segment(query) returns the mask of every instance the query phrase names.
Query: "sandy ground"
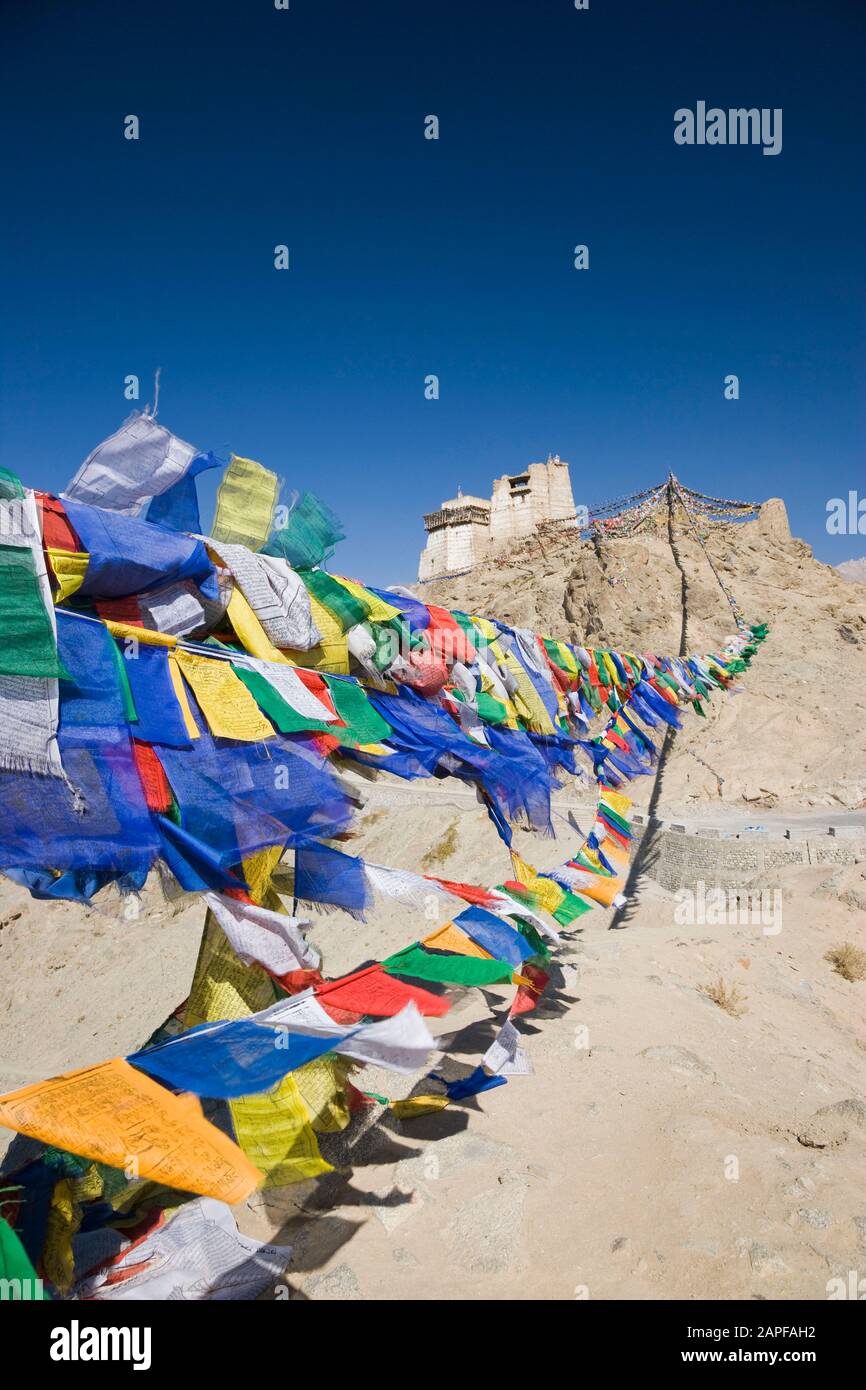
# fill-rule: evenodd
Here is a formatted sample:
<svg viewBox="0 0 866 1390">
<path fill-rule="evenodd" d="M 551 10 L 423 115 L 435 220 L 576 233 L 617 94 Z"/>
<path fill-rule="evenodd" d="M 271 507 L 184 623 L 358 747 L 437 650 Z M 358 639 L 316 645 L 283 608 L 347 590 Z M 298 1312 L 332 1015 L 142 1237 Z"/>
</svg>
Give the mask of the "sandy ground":
<svg viewBox="0 0 866 1390">
<path fill-rule="evenodd" d="M 866 1147 L 866 983 L 847 983 L 823 959 L 829 947 L 851 939 L 866 948 L 866 865 L 795 867 L 783 874 L 782 930 L 766 935 L 760 925 L 678 926 L 674 896 L 645 879 L 627 928 L 609 931 L 610 914 L 598 908 L 568 940 L 541 1008 L 520 1022 L 535 1073 L 437 1115 L 401 1124 L 379 1106 L 342 1136 L 321 1136 L 322 1151 L 339 1170 L 324 1179 L 253 1197 L 236 1212 L 243 1230 L 295 1247 L 286 1285 L 290 1297 L 332 1299 L 827 1297 L 827 1280 L 866 1267 L 866 1204 L 862 1176 Z M 100 912 L 36 903 L 8 882 L 0 887 L 0 972 L 19 985 L 3 1003 L 0 1026 L 4 1089 L 126 1051 L 139 1044 L 188 991 L 203 917 L 197 904 L 171 908 L 149 889 L 138 921 L 126 921 L 108 905 Z M 419 868 L 419 817 L 429 871 L 491 883 L 504 876 L 508 863 L 484 813 L 445 783 L 425 808 L 419 788 L 415 814 L 371 800 L 352 848 L 374 861 Z M 402 946 L 430 928 L 405 908 L 388 902 L 362 923 L 338 916 L 315 917 L 310 932 L 333 974 Z M 507 990 L 470 991 L 436 1027 L 449 1053 L 445 1072 L 462 1076 L 476 1065 L 507 1009 Z M 561 839 L 518 837 L 520 847 L 541 868 L 561 860 L 577 837 L 560 821 Z M 367 1068 L 358 1084 L 393 1097 L 430 1090 L 429 1085 Z M 743 1013 L 733 1018 L 701 991 L 721 978 L 741 992 Z M 854 1099 L 848 1114 L 814 1122 L 816 1111 Z"/>
</svg>

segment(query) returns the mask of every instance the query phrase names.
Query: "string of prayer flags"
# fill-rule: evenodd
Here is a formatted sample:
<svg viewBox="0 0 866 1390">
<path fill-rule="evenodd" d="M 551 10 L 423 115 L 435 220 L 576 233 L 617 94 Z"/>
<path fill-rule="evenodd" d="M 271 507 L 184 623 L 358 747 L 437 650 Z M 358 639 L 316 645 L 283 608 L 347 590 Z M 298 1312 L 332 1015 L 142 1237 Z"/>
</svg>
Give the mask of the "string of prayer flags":
<svg viewBox="0 0 866 1390">
<path fill-rule="evenodd" d="M 40 1206 L 45 1233 L 42 1267 L 65 1290 L 100 1190 L 96 1163 L 135 1170 L 170 1189 L 237 1201 L 259 1183 L 287 1183 L 329 1172 L 315 1134 L 342 1130 L 361 1101 L 349 1071 L 365 1063 L 410 1075 L 425 1068 L 435 1044 L 424 1019 L 447 1014 L 454 989 L 516 985 L 507 1017 L 478 1067 L 434 1094 L 392 1102 L 392 1114 L 406 1119 L 470 1098 L 532 1069 L 513 1020 L 535 1008 L 549 982 L 551 947 L 594 904 L 621 906 L 632 834 L 624 783 L 652 769 L 658 751 L 647 729 L 673 724 L 748 667 L 767 630 L 742 624 L 719 653 L 694 659 L 591 649 L 429 604 L 398 590 L 377 590 L 319 568 L 341 533 L 336 518 L 308 494 L 276 515 L 277 478 L 260 464 L 233 455 L 220 488 L 211 537 L 200 537 L 194 475 L 210 462 L 144 416 L 88 458 L 66 501 L 25 492 L 15 476 L 0 472 L 0 777 L 5 801 L 0 866 L 37 896 L 88 900 L 107 883 L 140 888 L 155 861 L 168 890 L 201 892 L 209 910 L 190 995 L 170 1025 L 130 1056 L 0 1098 L 0 1120 L 73 1154 Z M 515 852 L 511 879 L 492 889 L 367 863 L 324 842 L 344 835 L 361 794 L 342 761 L 404 777 L 455 776 L 473 785 L 507 846 L 515 824 L 552 835 L 550 792 L 580 759 L 589 759 L 599 792 L 591 829 L 567 862 L 541 874 Z M 87 1286 L 97 1298 L 109 1287 L 189 1297 L 198 1286 L 229 1297 L 234 1282 L 215 1252 L 238 1249 L 236 1234 L 222 1218 L 188 1216 L 190 1238 L 207 1251 L 184 1262 L 177 1214 L 122 1245 L 140 1212 L 133 1194 L 113 1209 L 114 1273 Z M 298 919 L 282 909 L 280 894 L 361 916 L 378 892 L 426 914 L 432 896 L 459 899 L 458 915 L 389 957 L 328 981 Z M 239 1146 L 204 1121 L 194 1094 L 226 1100 Z M 43 771 L 63 776 L 45 795 Z M 290 846 L 294 867 L 277 868 Z"/>
</svg>

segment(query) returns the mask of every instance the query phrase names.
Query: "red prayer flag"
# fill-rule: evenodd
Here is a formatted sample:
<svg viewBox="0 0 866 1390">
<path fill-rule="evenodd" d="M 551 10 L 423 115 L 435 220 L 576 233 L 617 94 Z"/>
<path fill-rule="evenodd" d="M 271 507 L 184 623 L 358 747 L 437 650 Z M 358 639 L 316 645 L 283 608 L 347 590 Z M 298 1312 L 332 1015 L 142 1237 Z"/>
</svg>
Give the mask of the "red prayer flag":
<svg viewBox="0 0 866 1390">
<path fill-rule="evenodd" d="M 424 1016 L 441 1017 L 450 1010 L 450 1003 L 447 997 L 434 994 L 417 986 L 408 984 L 386 973 L 379 963 L 327 983 L 316 989 L 316 994 L 324 1008 L 334 1006 L 377 1017 L 390 1017 L 398 1013 L 408 1002 L 413 1001 Z"/>
<path fill-rule="evenodd" d="M 136 766 L 143 788 L 148 809 L 155 812 L 164 813 L 170 810 L 173 799 L 171 789 L 162 766 L 152 745 L 132 739 L 132 745 Z"/>
<path fill-rule="evenodd" d="M 72 527 L 62 503 L 59 499 L 48 494 L 37 492 L 35 496 L 41 508 L 43 544 L 47 548 L 83 553 L 81 541 Z"/>
</svg>

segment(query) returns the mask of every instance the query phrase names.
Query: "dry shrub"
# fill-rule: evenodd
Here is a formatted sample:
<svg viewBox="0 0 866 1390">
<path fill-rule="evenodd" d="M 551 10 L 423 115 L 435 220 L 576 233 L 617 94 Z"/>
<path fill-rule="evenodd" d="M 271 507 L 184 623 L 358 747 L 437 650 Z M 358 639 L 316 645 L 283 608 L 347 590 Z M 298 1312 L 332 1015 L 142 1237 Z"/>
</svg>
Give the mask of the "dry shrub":
<svg viewBox="0 0 866 1390">
<path fill-rule="evenodd" d="M 866 951 L 850 942 L 846 942 L 832 948 L 824 957 L 833 967 L 834 971 L 849 982 L 856 982 L 866 978 Z"/>
<path fill-rule="evenodd" d="M 437 843 L 426 852 L 422 858 L 421 865 L 424 870 L 429 870 L 443 863 L 454 854 L 457 848 L 457 822 L 453 821 Z"/>
<path fill-rule="evenodd" d="M 733 1017 L 740 1018 L 746 1011 L 745 997 L 736 985 L 728 985 L 720 975 L 717 981 L 699 986 L 700 991 L 705 994 L 719 1007 Z"/>
</svg>

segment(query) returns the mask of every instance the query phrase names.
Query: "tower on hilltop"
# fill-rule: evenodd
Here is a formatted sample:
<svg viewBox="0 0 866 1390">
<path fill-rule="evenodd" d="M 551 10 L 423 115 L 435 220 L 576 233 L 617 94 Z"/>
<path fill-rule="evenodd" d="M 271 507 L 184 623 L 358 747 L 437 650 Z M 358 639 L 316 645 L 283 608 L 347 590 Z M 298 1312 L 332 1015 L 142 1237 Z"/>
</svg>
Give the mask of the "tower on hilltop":
<svg viewBox="0 0 866 1390">
<path fill-rule="evenodd" d="M 465 495 L 458 488 L 458 496 L 442 503 L 440 509 L 424 516 L 427 541 L 419 562 L 419 582 L 472 568 L 494 552 L 530 534 L 543 522 L 574 523 L 575 509 L 568 464 L 557 455 L 549 455 L 546 462 L 531 463 L 525 472 L 515 475 L 504 475 L 494 480 L 491 500 Z"/>
</svg>

